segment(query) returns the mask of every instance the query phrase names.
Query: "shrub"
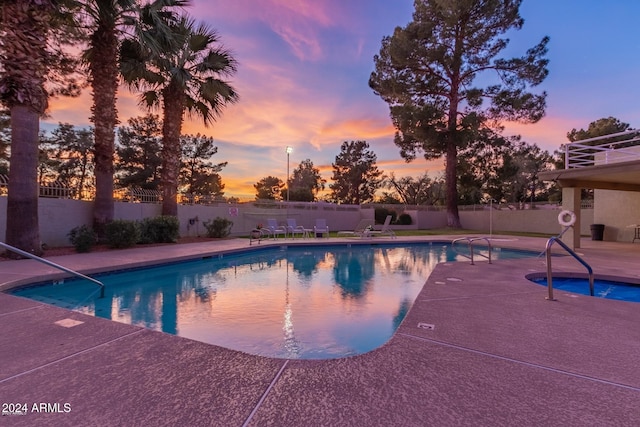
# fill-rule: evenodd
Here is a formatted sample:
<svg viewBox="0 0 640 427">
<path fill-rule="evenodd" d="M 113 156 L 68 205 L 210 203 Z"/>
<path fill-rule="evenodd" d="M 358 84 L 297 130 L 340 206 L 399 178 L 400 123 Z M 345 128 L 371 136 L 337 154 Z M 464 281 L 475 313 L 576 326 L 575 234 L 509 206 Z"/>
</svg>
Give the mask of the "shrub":
<svg viewBox="0 0 640 427">
<path fill-rule="evenodd" d="M 382 207 L 376 207 L 374 211 L 374 215 L 375 221 L 378 224 L 382 224 L 384 223 L 387 216 L 390 215 L 392 216 L 391 223 L 394 223 L 397 215 L 397 213 L 393 210 Z"/>
<path fill-rule="evenodd" d="M 97 237 L 93 230 L 86 225 L 82 225 L 74 228 L 67 234 L 71 243 L 75 248 L 78 253 L 83 253 L 90 252 L 93 246 L 97 242 Z"/>
<path fill-rule="evenodd" d="M 215 237 L 219 238 L 229 236 L 230 232 L 233 222 L 225 218 L 217 217 L 211 221 L 205 221 L 203 224 L 207 231 L 207 237 Z"/>
<path fill-rule="evenodd" d="M 158 216 L 153 218 L 146 218 L 139 223 L 140 231 L 140 243 L 176 243 L 179 236 L 179 222 L 176 216 Z"/>
<path fill-rule="evenodd" d="M 405 213 L 403 213 L 398 217 L 397 224 L 402 225 L 411 225 L 412 223 L 412 218 L 409 214 Z"/>
<path fill-rule="evenodd" d="M 135 245 L 140 239 L 139 225 L 135 221 L 123 220 L 114 220 L 106 225 L 105 232 L 107 243 L 111 248 L 127 248 Z"/>
</svg>

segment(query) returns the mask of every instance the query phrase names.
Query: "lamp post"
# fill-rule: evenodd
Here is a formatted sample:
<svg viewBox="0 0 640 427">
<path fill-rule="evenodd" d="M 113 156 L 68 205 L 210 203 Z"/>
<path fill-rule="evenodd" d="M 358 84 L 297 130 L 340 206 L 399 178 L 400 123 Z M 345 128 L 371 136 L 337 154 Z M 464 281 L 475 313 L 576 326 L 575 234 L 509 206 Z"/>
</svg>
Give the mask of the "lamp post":
<svg viewBox="0 0 640 427">
<path fill-rule="evenodd" d="M 290 198 L 290 190 L 289 171 L 289 162 L 290 154 L 293 150 L 294 149 L 290 146 L 286 146 L 287 160 L 287 175 L 286 179 L 287 185 L 287 202 L 289 202 Z"/>
</svg>

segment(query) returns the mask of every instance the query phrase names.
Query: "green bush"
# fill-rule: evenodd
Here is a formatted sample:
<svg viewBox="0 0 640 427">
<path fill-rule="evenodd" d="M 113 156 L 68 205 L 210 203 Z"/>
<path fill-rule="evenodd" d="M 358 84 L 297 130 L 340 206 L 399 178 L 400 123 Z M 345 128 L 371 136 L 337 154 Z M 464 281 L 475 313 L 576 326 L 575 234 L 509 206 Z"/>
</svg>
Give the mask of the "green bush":
<svg viewBox="0 0 640 427">
<path fill-rule="evenodd" d="M 126 248 L 134 246 L 140 239 L 140 233 L 139 226 L 135 221 L 123 220 L 114 220 L 106 225 L 105 230 L 107 244 L 112 248 Z"/>
<path fill-rule="evenodd" d="M 176 216 L 158 216 L 153 218 L 146 218 L 139 223 L 140 231 L 140 243 L 176 243 L 179 237 L 179 222 Z"/>
<path fill-rule="evenodd" d="M 211 221 L 205 221 L 203 224 L 207 231 L 207 237 L 214 237 L 218 238 L 227 237 L 230 233 L 233 222 L 225 218 L 217 217 Z"/>
<path fill-rule="evenodd" d="M 390 215 L 392 216 L 391 223 L 394 223 L 397 215 L 397 213 L 393 210 L 382 207 L 376 207 L 374 211 L 374 218 L 376 223 L 378 224 L 382 224 L 384 223 L 387 216 Z"/>
<path fill-rule="evenodd" d="M 411 225 L 412 223 L 412 218 L 409 214 L 403 213 L 398 217 L 397 224 L 402 225 Z"/>
<path fill-rule="evenodd" d="M 75 248 L 78 253 L 83 253 L 90 252 L 93 246 L 97 242 L 97 237 L 93 230 L 86 225 L 82 225 L 74 228 L 67 234 L 71 243 Z"/>
</svg>

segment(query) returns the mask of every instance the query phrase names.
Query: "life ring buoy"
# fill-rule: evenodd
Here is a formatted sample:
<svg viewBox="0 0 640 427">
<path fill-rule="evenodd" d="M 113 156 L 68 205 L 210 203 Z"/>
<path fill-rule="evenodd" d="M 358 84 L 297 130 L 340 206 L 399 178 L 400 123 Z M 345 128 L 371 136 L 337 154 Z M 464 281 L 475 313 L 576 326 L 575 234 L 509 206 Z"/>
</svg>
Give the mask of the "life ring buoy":
<svg viewBox="0 0 640 427">
<path fill-rule="evenodd" d="M 574 212 L 569 210 L 562 210 L 558 216 L 558 220 L 559 224 L 565 227 L 568 227 L 573 226 L 576 220 L 576 216 Z M 566 218 L 568 215 L 569 219 L 567 220 Z"/>
<path fill-rule="evenodd" d="M 236 207 L 233 207 L 229 208 L 229 215 L 233 217 L 237 217 L 238 215 L 238 208 Z"/>
</svg>

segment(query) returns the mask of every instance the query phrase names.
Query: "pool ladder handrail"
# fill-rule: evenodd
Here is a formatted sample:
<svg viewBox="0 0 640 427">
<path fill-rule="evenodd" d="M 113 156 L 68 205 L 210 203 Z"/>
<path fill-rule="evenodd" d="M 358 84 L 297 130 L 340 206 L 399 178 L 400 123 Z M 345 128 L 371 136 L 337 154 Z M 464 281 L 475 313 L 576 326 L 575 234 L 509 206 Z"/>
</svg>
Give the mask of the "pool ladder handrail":
<svg viewBox="0 0 640 427">
<path fill-rule="evenodd" d="M 467 258 L 471 260 L 471 265 L 475 265 L 474 262 L 474 257 L 473 244 L 475 241 L 482 240 L 486 241 L 488 246 L 488 256 L 481 254 L 477 254 L 483 257 L 488 259 L 490 265 L 492 262 L 491 256 L 492 250 L 491 243 L 489 237 L 477 237 L 473 238 L 469 237 L 464 237 L 462 238 L 454 239 L 452 242 L 452 247 L 454 251 L 458 254 Z M 458 252 L 455 246 L 457 242 L 467 241 L 469 247 L 469 251 L 470 255 L 468 255 Z"/>
<path fill-rule="evenodd" d="M 92 282 L 100 286 L 100 298 L 104 298 L 104 291 L 105 287 L 103 283 L 95 279 L 50 261 L 2 242 L 0 242 L 0 246 L 8 250 L 40 262 L 73 275 Z"/>
<path fill-rule="evenodd" d="M 556 301 L 553 295 L 551 248 L 554 243 L 557 243 L 586 268 L 588 272 L 589 278 L 590 295 L 594 297 L 594 275 L 592 267 L 575 252 L 562 241 L 559 236 L 555 237 L 551 237 L 547 242 L 545 249 L 547 269 L 547 279 L 548 295 L 547 299 L 551 301 Z"/>
</svg>

